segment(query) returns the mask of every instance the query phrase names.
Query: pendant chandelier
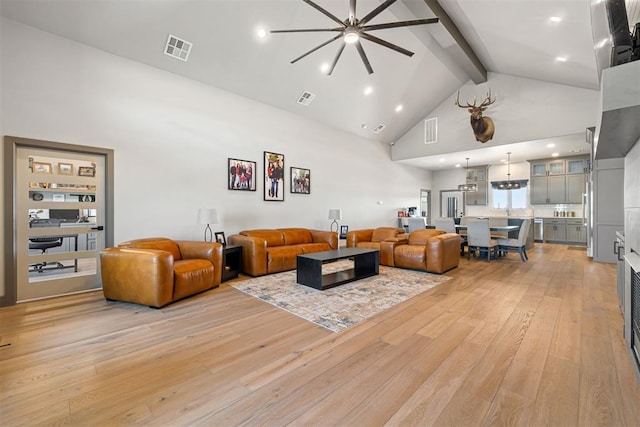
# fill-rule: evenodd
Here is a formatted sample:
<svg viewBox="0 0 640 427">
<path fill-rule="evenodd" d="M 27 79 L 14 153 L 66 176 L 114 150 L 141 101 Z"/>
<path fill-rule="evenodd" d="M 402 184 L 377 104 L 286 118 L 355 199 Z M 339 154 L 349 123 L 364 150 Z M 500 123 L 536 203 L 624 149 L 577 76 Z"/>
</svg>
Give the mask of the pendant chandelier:
<svg viewBox="0 0 640 427">
<path fill-rule="evenodd" d="M 505 181 L 491 181 L 492 188 L 502 190 L 511 190 L 518 189 L 526 187 L 528 180 L 511 180 L 510 175 L 510 156 L 511 152 L 508 152 L 507 169 L 508 167 L 507 180 Z"/>
<path fill-rule="evenodd" d="M 465 182 L 465 184 L 461 184 L 457 186 L 459 191 L 468 192 L 474 192 L 478 190 L 478 187 L 476 183 Z M 469 159 L 467 156 L 466 160 L 465 177 L 465 181 L 467 181 L 468 177 L 468 165 Z"/>
</svg>

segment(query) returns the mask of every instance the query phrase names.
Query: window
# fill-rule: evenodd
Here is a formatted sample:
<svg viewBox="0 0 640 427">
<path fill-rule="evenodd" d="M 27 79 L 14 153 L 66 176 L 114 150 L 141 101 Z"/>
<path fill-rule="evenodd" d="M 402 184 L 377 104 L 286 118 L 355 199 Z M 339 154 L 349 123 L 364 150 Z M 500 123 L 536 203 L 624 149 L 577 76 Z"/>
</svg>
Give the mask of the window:
<svg viewBox="0 0 640 427">
<path fill-rule="evenodd" d="M 526 200 L 527 190 L 526 192 L 526 187 L 515 190 L 509 190 L 493 189 L 492 194 L 492 207 L 495 209 L 519 209 L 527 207 Z"/>
</svg>

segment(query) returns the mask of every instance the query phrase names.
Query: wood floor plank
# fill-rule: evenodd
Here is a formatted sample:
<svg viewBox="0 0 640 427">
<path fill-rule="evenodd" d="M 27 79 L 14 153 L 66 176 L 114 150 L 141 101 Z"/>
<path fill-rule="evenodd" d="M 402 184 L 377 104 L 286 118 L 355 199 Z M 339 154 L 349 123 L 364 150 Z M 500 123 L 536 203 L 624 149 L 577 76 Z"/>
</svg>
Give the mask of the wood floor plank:
<svg viewBox="0 0 640 427">
<path fill-rule="evenodd" d="M 446 273 L 452 279 L 340 333 L 336 334 L 234 289 L 229 283 L 158 310 L 132 304 L 105 301 L 100 291 L 26 303 L 0 309 L 0 423 L 5 426 L 42 425 L 233 425 L 474 426 L 499 424 L 525 426 L 636 426 L 640 415 L 640 386 L 622 336 L 622 320 L 615 287 L 616 265 L 592 262 L 583 251 L 568 250 L 567 245 L 535 244 L 526 263 L 514 255 L 495 260 L 462 259 L 459 267 Z M 244 275 L 235 280 L 252 280 Z"/>
</svg>

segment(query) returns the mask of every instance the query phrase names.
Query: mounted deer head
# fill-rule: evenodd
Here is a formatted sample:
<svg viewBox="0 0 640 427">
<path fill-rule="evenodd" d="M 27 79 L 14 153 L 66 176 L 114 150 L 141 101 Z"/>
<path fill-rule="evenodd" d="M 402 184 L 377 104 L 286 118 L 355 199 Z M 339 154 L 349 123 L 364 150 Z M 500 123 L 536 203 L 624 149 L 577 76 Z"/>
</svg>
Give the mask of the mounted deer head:
<svg viewBox="0 0 640 427">
<path fill-rule="evenodd" d="M 483 111 L 490 105 L 496 101 L 495 96 L 492 100 L 490 89 L 487 96 L 478 107 L 476 105 L 476 101 L 475 97 L 473 105 L 469 104 L 463 105 L 459 104 L 459 90 L 455 103 L 458 107 L 465 108 L 471 115 L 469 120 L 477 141 L 484 143 L 493 138 L 495 128 L 492 120 L 488 117 L 483 117 Z"/>
</svg>

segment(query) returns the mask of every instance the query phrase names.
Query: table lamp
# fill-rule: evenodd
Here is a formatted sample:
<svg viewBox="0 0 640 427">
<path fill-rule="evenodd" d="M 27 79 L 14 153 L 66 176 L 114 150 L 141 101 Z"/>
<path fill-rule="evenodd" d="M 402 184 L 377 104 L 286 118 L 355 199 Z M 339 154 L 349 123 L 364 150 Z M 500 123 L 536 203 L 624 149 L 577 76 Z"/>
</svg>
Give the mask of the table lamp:
<svg viewBox="0 0 640 427">
<path fill-rule="evenodd" d="M 209 224 L 218 224 L 217 214 L 217 210 L 209 208 L 198 208 L 197 224 L 207 224 L 204 233 L 204 241 L 212 242 L 213 238 L 213 234 Z M 207 235 L 209 237 L 207 240 Z"/>
<path fill-rule="evenodd" d="M 333 220 L 330 226 L 330 230 L 333 231 L 333 226 L 335 223 L 336 227 L 336 233 L 338 230 L 338 223 L 337 221 L 342 219 L 341 209 L 329 209 L 328 219 Z"/>
</svg>

